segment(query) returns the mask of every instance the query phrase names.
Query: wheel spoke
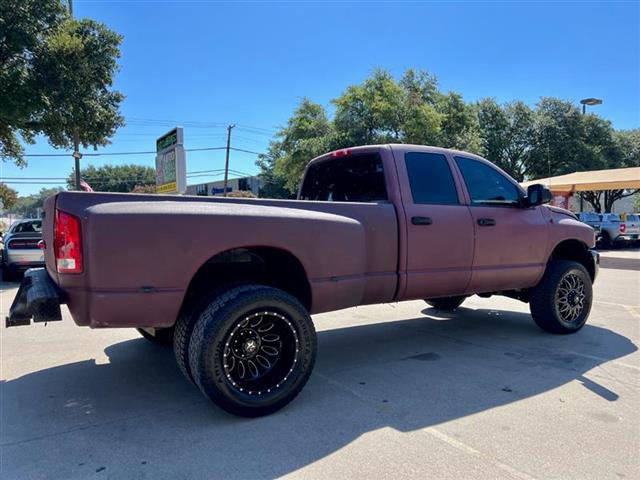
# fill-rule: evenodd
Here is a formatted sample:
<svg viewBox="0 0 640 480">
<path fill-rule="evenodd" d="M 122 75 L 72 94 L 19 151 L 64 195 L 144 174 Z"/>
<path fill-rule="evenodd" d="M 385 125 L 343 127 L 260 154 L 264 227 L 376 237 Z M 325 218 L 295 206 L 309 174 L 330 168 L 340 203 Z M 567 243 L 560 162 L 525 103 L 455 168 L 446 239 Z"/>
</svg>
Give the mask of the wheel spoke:
<svg viewBox="0 0 640 480">
<path fill-rule="evenodd" d="M 252 314 L 238 321 L 231 329 L 226 339 L 222 365 L 227 379 L 232 387 L 245 394 L 256 395 L 263 395 L 270 392 L 284 384 L 294 370 L 299 352 L 298 345 L 298 335 L 292 323 L 285 317 L 278 313 L 265 311 Z"/>
</svg>

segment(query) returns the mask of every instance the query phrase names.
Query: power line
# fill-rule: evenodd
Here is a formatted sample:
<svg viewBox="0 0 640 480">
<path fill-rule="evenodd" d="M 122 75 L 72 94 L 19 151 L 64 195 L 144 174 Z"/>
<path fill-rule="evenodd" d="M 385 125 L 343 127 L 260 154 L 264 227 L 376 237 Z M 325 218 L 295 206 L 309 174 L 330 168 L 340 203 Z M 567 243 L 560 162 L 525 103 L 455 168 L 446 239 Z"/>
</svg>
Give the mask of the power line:
<svg viewBox="0 0 640 480">
<path fill-rule="evenodd" d="M 113 152 L 91 153 L 87 153 L 83 154 L 83 157 L 92 156 L 90 157 L 109 156 L 117 156 L 140 155 L 157 154 L 157 151 L 130 151 L 128 152 Z M 61 153 L 53 153 L 49 154 L 25 154 L 24 157 L 68 157 L 69 154 Z M 204 147 L 202 148 L 197 148 L 185 149 L 185 152 L 207 151 L 226 150 L 227 147 Z M 256 155 L 260 155 L 263 153 L 232 147 L 229 148 L 232 150 Z"/>
</svg>

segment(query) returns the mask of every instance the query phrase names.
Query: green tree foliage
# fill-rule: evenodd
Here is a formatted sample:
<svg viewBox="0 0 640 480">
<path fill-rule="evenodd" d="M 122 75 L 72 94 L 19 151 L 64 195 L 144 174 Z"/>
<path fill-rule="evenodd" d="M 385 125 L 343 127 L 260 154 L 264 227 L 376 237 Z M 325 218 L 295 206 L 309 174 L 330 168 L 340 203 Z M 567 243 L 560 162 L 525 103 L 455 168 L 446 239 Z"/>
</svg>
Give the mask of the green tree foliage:
<svg viewBox="0 0 640 480">
<path fill-rule="evenodd" d="M 275 139 L 270 144 L 268 154 L 260 157 L 258 163 L 263 173 L 263 181 L 271 188 L 277 185 L 272 181 L 276 178 L 282 179 L 281 185 L 289 192 L 295 192 L 304 168 L 309 160 L 331 148 L 333 139 L 333 130 L 323 107 L 304 98 L 286 125 L 279 131 Z"/>
<path fill-rule="evenodd" d="M 608 145 L 608 149 L 605 150 L 607 168 L 615 168 L 636 167 L 640 166 L 640 129 L 617 131 L 613 132 L 613 145 Z M 615 190 L 581 192 L 580 194 L 583 199 L 590 203 L 596 212 L 610 212 L 615 201 L 635 195 L 637 199 L 639 190 L 629 190 L 613 189 Z"/>
<path fill-rule="evenodd" d="M 33 143 L 35 135 L 42 134 L 48 137 L 50 144 L 57 148 L 70 148 L 73 144 L 74 131 L 78 133 L 80 142 L 84 147 L 106 145 L 109 139 L 124 122 L 118 111 L 124 95 L 110 89 L 116 72 L 121 37 L 102 24 L 88 19 L 75 20 L 68 17 L 60 0 L 3 0 L 0 4 L 0 157 L 25 165 L 19 137 L 28 143 Z"/>
<path fill-rule="evenodd" d="M 0 199 L 2 202 L 2 209 L 6 210 L 10 210 L 16 203 L 18 199 L 17 191 L 3 183 L 0 183 Z"/>
<path fill-rule="evenodd" d="M 130 192 L 135 191 L 139 193 L 145 193 L 143 186 L 155 186 L 156 180 L 155 169 L 151 167 L 132 164 L 126 164 L 124 165 L 108 165 L 97 167 L 90 165 L 80 171 L 82 180 L 88 183 L 94 191 L 109 192 Z M 67 180 L 69 189 L 73 189 L 75 185 L 75 172 L 72 171 Z"/>
<path fill-rule="evenodd" d="M 307 162 L 316 156 L 331 150 L 359 145 L 395 142 L 438 146 L 468 151 L 485 156 L 519 181 L 565 174 L 577 171 L 634 166 L 640 163 L 640 130 L 616 132 L 610 122 L 594 114 L 584 115 L 573 103 L 554 98 L 542 98 L 534 109 L 519 101 L 501 104 L 490 98 L 468 104 L 459 93 L 440 91 L 435 77 L 426 72 L 408 69 L 398 81 L 387 71 L 377 70 L 361 84 L 349 86 L 342 95 L 331 102 L 336 109 L 332 119 L 322 106 L 304 99 L 271 144 L 268 154 L 258 160 L 264 185 L 261 196 L 284 197 L 294 195 Z M 634 193 L 627 191 L 610 191 L 601 206 L 598 199 L 604 193 L 592 192 L 583 196 L 596 207 L 610 209 L 613 201 Z"/>
<path fill-rule="evenodd" d="M 530 168 L 530 153 L 532 142 L 534 112 L 528 106 L 521 102 L 513 102 L 501 107 L 494 99 L 483 99 L 478 104 L 478 119 L 480 134 L 481 151 L 486 158 L 493 162 L 519 181 L 523 181 Z"/>
<path fill-rule="evenodd" d="M 280 130 L 271 144 L 268 154 L 260 158 L 258 162 L 265 187 L 260 194 L 283 197 L 295 193 L 305 167 L 309 160 L 330 150 L 357 145 L 393 142 L 398 143 L 418 143 L 452 147 L 479 152 L 480 143 L 474 106 L 465 105 L 461 96 L 455 93 L 442 94 L 438 89 L 436 78 L 426 72 L 409 69 L 398 81 L 385 70 L 377 70 L 361 84 L 349 86 L 343 94 L 332 101 L 336 111 L 333 120 L 329 118 L 325 108 L 304 98 L 284 128 Z M 285 193 L 278 186 L 284 187 Z"/>
<path fill-rule="evenodd" d="M 39 208 L 40 210 L 43 206 L 44 200 L 49 197 L 64 190 L 63 188 L 58 187 L 54 188 L 42 188 L 38 193 L 18 198 L 16 203 L 10 210 L 11 213 L 30 218 L 37 217 Z"/>
</svg>

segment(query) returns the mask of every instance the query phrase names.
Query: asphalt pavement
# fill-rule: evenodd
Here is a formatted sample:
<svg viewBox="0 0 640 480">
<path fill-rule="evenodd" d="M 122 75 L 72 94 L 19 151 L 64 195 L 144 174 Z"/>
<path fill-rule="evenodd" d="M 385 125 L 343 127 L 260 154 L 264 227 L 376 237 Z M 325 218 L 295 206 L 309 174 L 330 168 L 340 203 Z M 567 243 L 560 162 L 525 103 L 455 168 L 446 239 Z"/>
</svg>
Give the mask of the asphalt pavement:
<svg viewBox="0 0 640 480">
<path fill-rule="evenodd" d="M 470 298 L 454 314 L 439 312 L 418 301 L 356 308 L 314 316 L 319 340 L 318 362 L 309 383 L 295 401 L 277 414 L 258 419 L 235 418 L 216 408 L 180 375 L 171 350 L 154 346 L 131 330 L 92 330 L 75 326 L 65 309 L 63 322 L 0 330 L 1 392 L 0 479 L 249 479 L 277 477 L 339 479 L 345 478 L 550 479 L 640 479 L 640 250 L 617 250 L 604 253 L 590 320 L 580 333 L 563 337 L 546 334 L 535 326 L 524 303 L 505 298 Z M 0 311 L 3 319 L 16 292 L 16 284 L 1 284 Z"/>
</svg>

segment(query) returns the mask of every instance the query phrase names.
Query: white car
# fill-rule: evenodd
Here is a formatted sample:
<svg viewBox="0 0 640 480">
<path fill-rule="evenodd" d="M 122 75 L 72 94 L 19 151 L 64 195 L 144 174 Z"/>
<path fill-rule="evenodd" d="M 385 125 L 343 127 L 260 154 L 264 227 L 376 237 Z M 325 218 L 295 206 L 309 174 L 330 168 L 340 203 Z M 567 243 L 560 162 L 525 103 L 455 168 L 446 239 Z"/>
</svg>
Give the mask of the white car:
<svg viewBox="0 0 640 480">
<path fill-rule="evenodd" d="M 8 279 L 30 268 L 40 267 L 44 266 L 44 255 L 43 250 L 39 247 L 39 243 L 42 239 L 42 221 L 39 219 L 32 219 L 18 221 L 14 223 L 3 238 L 2 267 L 4 279 Z"/>
</svg>

